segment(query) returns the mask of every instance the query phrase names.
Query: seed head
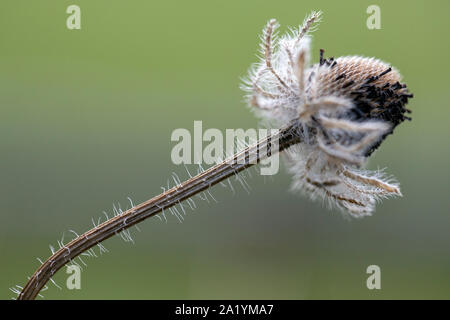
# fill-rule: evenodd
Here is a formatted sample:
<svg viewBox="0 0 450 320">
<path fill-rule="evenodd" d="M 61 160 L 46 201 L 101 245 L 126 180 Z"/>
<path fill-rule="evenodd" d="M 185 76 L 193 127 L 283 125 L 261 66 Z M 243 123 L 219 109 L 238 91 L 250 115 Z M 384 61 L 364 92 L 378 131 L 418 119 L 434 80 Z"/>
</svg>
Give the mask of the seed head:
<svg viewBox="0 0 450 320">
<path fill-rule="evenodd" d="M 377 59 L 354 56 L 324 58 L 324 51 L 320 50 L 320 62 L 309 67 L 310 39 L 309 34 L 315 27 L 321 16 L 321 12 L 313 12 L 298 29 L 294 30 L 279 38 L 275 35 L 278 25 L 275 19 L 270 20 L 262 33 L 261 60 L 253 66 L 242 88 L 246 91 L 249 104 L 261 118 L 278 127 L 294 122 L 298 122 L 298 132 L 303 141 L 285 152 L 289 170 L 293 175 L 293 189 L 299 189 L 314 199 L 322 199 L 355 217 L 369 215 L 374 211 L 376 201 L 382 198 L 401 194 L 398 185 L 379 171 L 373 172 L 362 169 L 367 159 L 380 145 L 387 135 L 391 134 L 396 126 L 406 119 L 411 120 L 405 114 L 410 112 L 405 106 L 411 97 L 397 70 Z"/>
</svg>

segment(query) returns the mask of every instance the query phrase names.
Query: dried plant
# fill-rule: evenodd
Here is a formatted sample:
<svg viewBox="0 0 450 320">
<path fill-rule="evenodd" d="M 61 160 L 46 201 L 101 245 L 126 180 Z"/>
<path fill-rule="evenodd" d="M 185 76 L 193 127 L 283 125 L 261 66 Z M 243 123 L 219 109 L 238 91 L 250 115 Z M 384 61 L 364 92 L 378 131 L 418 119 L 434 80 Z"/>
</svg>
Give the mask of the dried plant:
<svg viewBox="0 0 450 320">
<path fill-rule="evenodd" d="M 59 250 L 52 249 L 52 254 L 29 279 L 24 287 L 18 286 L 11 289 L 18 294 L 17 299 L 34 299 L 58 270 L 68 263 L 78 264 L 74 261 L 82 255 L 93 255 L 92 247 L 97 246 L 101 252 L 106 251 L 101 242 L 119 233 L 126 240 L 130 238 L 128 229 L 146 219 L 168 210 L 178 217 L 182 214 L 175 208 L 178 204 L 185 215 L 182 201 L 186 200 L 189 205 L 192 197 L 233 176 L 239 177 L 240 172 L 277 152 L 284 152 L 290 171 L 294 177 L 293 188 L 302 190 L 313 198 L 321 198 L 357 218 L 372 213 L 377 199 L 401 194 L 397 184 L 385 179 L 381 173 L 361 170 L 367 159 L 394 128 L 407 118 L 404 114 L 410 110 L 403 108 L 411 96 L 404 85 L 400 83 L 400 74 L 386 64 L 373 58 L 347 57 L 325 59 L 321 49 L 319 64 L 308 66 L 309 58 L 310 33 L 320 19 L 320 13 L 312 13 L 298 30 L 292 30 L 286 35 L 278 39 L 276 35 L 277 24 L 275 20 L 270 20 L 263 33 L 261 49 L 262 53 L 261 61 L 252 68 L 249 77 L 244 86 L 250 104 L 258 114 L 280 130 L 275 134 L 269 135 L 214 166 L 183 182 L 174 178 L 176 185 L 157 196 L 125 211 L 116 210 L 114 216 L 102 223 L 94 224 L 94 228 L 80 235 L 75 233 L 75 238 L 67 244 L 58 240 Z"/>
<path fill-rule="evenodd" d="M 254 65 L 243 87 L 248 92 L 247 99 L 259 116 L 278 127 L 297 120 L 301 125 L 300 135 L 302 142 L 284 152 L 289 171 L 294 175 L 292 188 L 301 190 L 312 198 L 324 200 L 356 218 L 370 214 L 374 211 L 376 201 L 382 198 L 401 195 L 398 183 L 384 177 L 382 171 L 373 172 L 361 169 L 367 159 L 398 124 L 409 118 L 404 115 L 410 111 L 404 107 L 411 95 L 404 84 L 400 83 L 400 75 L 396 70 L 377 59 L 352 56 L 325 59 L 321 50 L 319 63 L 308 67 L 310 51 L 310 38 L 309 34 L 320 19 L 321 12 L 313 12 L 298 30 L 293 30 L 279 38 L 275 35 L 278 25 L 275 19 L 268 21 L 262 37 L 260 62 Z"/>
</svg>

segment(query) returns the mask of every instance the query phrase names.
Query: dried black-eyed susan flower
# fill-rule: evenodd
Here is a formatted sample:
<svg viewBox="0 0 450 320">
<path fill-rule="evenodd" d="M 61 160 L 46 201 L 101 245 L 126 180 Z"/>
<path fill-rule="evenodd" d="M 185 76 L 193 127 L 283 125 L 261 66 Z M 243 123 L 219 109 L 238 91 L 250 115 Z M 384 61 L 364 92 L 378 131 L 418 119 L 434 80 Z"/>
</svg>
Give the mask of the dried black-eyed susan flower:
<svg viewBox="0 0 450 320">
<path fill-rule="evenodd" d="M 374 172 L 362 169 L 367 159 L 398 124 L 409 118 L 404 115 L 410 112 L 405 106 L 412 94 L 409 94 L 405 84 L 400 83 L 401 77 L 397 70 L 377 59 L 354 56 L 325 59 L 323 55 L 324 51 L 320 49 L 320 62 L 309 67 L 310 45 L 310 33 L 322 17 L 320 12 L 313 12 L 298 30 L 293 30 L 281 37 L 277 37 L 276 32 L 278 25 L 275 19 L 270 20 L 262 33 L 261 60 L 251 68 L 250 74 L 243 87 L 248 93 L 247 97 L 249 103 L 259 116 L 278 127 L 297 121 L 301 143 L 294 145 L 285 152 L 288 167 L 293 176 L 293 189 L 301 190 L 313 199 L 322 199 L 355 217 L 370 215 L 375 209 L 375 202 L 382 198 L 402 195 L 397 182 L 385 177 L 381 171 Z"/>
</svg>

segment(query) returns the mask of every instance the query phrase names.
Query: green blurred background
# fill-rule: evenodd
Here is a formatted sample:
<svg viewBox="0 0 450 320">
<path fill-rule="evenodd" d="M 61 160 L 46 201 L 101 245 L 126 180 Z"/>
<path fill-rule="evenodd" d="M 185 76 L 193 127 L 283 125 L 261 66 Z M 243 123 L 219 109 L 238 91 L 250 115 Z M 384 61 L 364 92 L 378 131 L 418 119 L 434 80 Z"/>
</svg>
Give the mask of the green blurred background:
<svg viewBox="0 0 450 320">
<path fill-rule="evenodd" d="M 269 18 L 278 18 L 284 32 L 288 26 L 297 26 L 311 10 L 323 10 L 324 18 L 319 30 L 314 33 L 313 62 L 318 61 L 318 48 L 324 48 L 328 56 L 355 54 L 378 57 L 396 66 L 415 95 L 410 104 L 413 120 L 400 126 L 371 160 L 369 168 L 385 167 L 401 181 L 404 197 L 383 202 L 372 217 L 350 221 L 301 196 L 288 192 L 290 176 L 282 169 L 277 176 L 265 179 L 255 173 L 248 181 L 252 189 L 249 195 L 236 183 L 237 195 L 219 186 L 212 190 L 219 204 L 196 201 L 199 208 L 188 215 L 182 225 L 172 216 L 166 224 L 153 217 L 140 225 L 141 233 L 133 229 L 134 245 L 115 237 L 104 242 L 110 252 L 97 259 L 85 259 L 89 265 L 82 274 L 82 290 L 59 290 L 51 284 L 45 294 L 46 299 L 165 299 L 227 298 L 308 299 L 450 298 L 449 103 L 449 1 L 189 1 L 45 1 L 3 0 L 0 5 L 0 141 L 1 157 L 0 200 L 0 298 L 9 299 L 14 295 L 7 289 L 15 284 L 22 285 L 39 265 L 35 257 L 46 258 L 65 230 L 66 242 L 70 237 L 68 229 L 84 232 L 105 211 L 111 212 L 113 202 L 128 206 L 128 195 L 137 203 L 156 195 L 173 172 L 186 179 L 185 169 L 172 164 L 170 135 L 175 128 L 193 128 L 193 120 L 203 120 L 203 128 L 253 128 L 258 123 L 243 102 L 239 81 L 255 58 L 260 31 Z M 82 30 L 66 29 L 66 9 L 71 3 L 81 6 Z M 382 290 L 366 289 L 366 267 L 373 264 L 381 266 Z M 377 3 L 381 9 L 381 30 L 368 30 L 366 7 Z M 54 278 L 63 287 L 67 275 L 64 268 Z"/>
</svg>

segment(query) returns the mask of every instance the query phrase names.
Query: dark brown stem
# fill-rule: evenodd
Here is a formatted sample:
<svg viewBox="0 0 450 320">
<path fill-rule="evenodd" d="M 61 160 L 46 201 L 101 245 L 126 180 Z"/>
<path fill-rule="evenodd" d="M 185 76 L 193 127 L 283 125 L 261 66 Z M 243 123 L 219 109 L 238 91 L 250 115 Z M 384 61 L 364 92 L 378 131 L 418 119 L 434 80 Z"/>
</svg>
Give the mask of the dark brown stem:
<svg viewBox="0 0 450 320">
<path fill-rule="evenodd" d="M 256 164 L 261 160 L 285 149 L 301 141 L 298 123 L 293 123 L 273 135 L 269 135 L 231 157 L 182 183 L 110 219 L 88 231 L 63 246 L 51 256 L 39 267 L 26 284 L 17 298 L 21 300 L 34 299 L 54 274 L 67 263 L 71 261 L 94 246 L 111 237 L 133 226 L 146 219 L 164 211 L 232 176 Z"/>
</svg>

